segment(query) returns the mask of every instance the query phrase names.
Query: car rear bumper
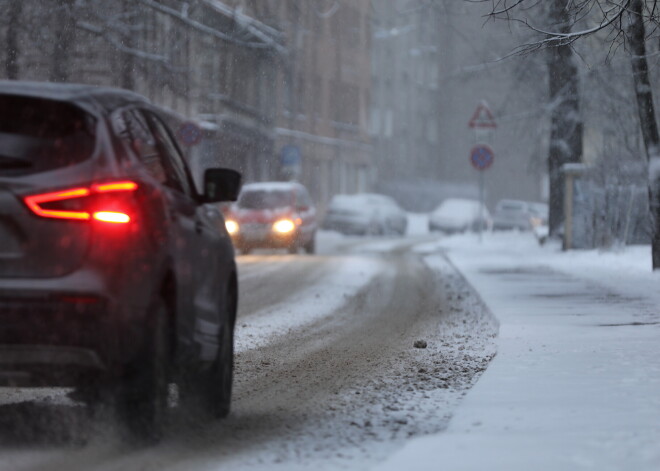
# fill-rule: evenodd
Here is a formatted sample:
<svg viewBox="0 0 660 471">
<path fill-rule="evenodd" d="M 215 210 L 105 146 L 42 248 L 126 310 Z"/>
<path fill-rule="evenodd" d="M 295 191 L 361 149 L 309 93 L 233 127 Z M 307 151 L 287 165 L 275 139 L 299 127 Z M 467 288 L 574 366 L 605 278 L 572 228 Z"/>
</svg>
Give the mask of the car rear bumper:
<svg viewBox="0 0 660 471">
<path fill-rule="evenodd" d="M 106 286 L 91 273 L 80 273 L 56 279 L 0 279 L 0 381 L 5 377 L 29 378 L 31 385 L 70 386 L 88 374 L 115 374 L 134 357 L 143 337 L 145 311 L 128 305 L 110 295 Z"/>
<path fill-rule="evenodd" d="M 91 349 L 61 346 L 27 345 L 0 345 L 0 385 L 23 386 L 75 386 L 79 384 L 92 373 L 102 373 L 108 370 L 97 353 Z"/>
</svg>

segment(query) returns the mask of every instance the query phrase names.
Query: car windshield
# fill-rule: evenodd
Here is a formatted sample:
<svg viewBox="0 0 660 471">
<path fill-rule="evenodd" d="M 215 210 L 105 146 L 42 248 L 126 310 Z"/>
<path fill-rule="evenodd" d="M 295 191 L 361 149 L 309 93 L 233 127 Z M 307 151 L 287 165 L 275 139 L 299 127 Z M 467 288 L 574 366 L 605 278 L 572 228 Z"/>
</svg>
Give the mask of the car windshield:
<svg viewBox="0 0 660 471">
<path fill-rule="evenodd" d="M 244 191 L 240 196 L 237 203 L 238 207 L 242 209 L 251 209 L 255 210 L 264 209 L 276 209 L 292 205 L 292 197 L 290 191 L 278 190 L 250 190 L 248 191 Z"/>
<path fill-rule="evenodd" d="M 56 101 L 16 96 L 0 95 L 0 175 L 16 175 L 41 172 L 78 163 L 91 156 L 95 144 L 94 118 L 78 108 L 69 104 Z"/>
</svg>

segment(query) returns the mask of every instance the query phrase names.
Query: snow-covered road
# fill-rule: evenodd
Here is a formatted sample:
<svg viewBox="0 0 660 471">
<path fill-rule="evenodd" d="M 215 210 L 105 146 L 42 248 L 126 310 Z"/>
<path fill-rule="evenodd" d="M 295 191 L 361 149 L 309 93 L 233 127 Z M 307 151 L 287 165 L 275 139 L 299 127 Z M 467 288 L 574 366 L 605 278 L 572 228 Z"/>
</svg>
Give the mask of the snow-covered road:
<svg viewBox="0 0 660 471">
<path fill-rule="evenodd" d="M 409 437 L 443 430 L 456 405 L 494 355 L 495 322 L 466 283 L 439 251 L 423 249 L 431 240 L 426 234 L 400 239 L 348 239 L 322 233 L 319 243 L 320 255 L 312 256 L 265 253 L 239 257 L 241 298 L 236 340 L 237 348 L 233 411 L 228 419 L 218 423 L 196 422 L 184 411 L 174 407 L 172 423 L 162 444 L 148 449 L 133 449 L 117 438 L 111 419 L 90 423 L 82 409 L 53 391 L 35 401 L 21 402 L 34 397 L 8 389 L 1 391 L 0 470 L 157 470 L 364 468 L 385 459 Z M 92 440 L 84 446 L 72 446 L 71 440 L 93 428 Z M 426 340 L 428 348 L 413 348 L 416 340 Z"/>
</svg>

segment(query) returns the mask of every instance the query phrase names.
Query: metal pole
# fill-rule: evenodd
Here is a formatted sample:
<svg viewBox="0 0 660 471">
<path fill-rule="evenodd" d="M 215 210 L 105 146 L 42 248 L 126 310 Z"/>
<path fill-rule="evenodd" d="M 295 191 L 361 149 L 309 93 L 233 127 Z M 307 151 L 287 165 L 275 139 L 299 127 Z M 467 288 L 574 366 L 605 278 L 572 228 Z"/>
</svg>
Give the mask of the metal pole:
<svg viewBox="0 0 660 471">
<path fill-rule="evenodd" d="M 484 205 L 484 170 L 479 170 L 479 198 L 480 204 L 479 211 L 478 232 L 479 242 L 482 243 L 482 234 L 483 226 L 482 228 L 484 217 L 483 211 Z"/>
</svg>

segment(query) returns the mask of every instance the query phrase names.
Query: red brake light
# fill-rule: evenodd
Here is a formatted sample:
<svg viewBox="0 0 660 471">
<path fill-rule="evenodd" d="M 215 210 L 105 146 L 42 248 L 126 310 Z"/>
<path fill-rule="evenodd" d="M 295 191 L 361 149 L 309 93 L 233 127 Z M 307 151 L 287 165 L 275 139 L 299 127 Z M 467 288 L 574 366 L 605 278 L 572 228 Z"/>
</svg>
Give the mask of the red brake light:
<svg viewBox="0 0 660 471">
<path fill-rule="evenodd" d="M 114 223 L 127 223 L 131 221 L 130 216 L 124 213 L 119 212 L 103 211 L 93 213 L 93 219 L 100 221 Z"/>
<path fill-rule="evenodd" d="M 127 223 L 131 221 L 131 217 L 120 209 L 115 202 L 105 196 L 94 205 L 90 204 L 90 199 L 99 194 L 109 195 L 113 193 L 123 193 L 135 191 L 138 187 L 137 183 L 130 181 L 120 181 L 96 184 L 88 188 L 76 188 L 28 196 L 24 197 L 24 202 L 37 216 L 60 219 L 87 220 L 93 219 L 98 221 L 114 223 Z"/>
</svg>

